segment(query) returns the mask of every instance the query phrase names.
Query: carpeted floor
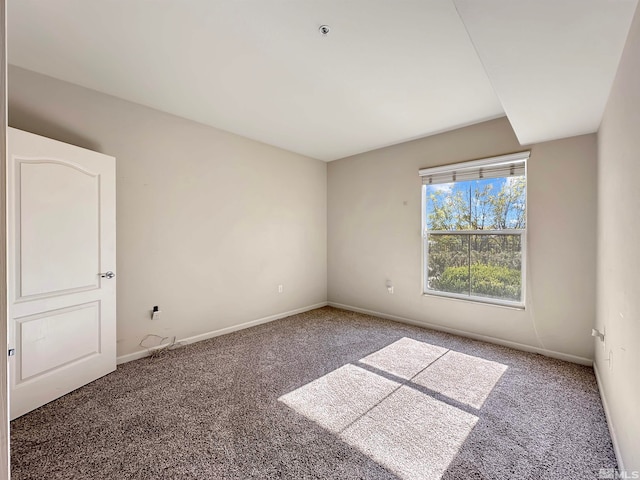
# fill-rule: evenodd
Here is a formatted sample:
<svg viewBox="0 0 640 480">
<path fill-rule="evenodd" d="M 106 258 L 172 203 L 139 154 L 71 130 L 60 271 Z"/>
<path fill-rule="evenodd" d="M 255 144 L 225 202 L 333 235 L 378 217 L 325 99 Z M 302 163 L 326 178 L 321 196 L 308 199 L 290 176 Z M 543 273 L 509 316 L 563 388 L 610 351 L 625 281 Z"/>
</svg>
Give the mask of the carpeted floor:
<svg viewBox="0 0 640 480">
<path fill-rule="evenodd" d="M 601 468 L 615 468 L 615 458 L 592 369 L 528 353 L 327 307 L 184 347 L 120 366 L 117 371 L 11 422 L 12 479 L 223 479 L 270 478 L 305 479 L 596 479 Z"/>
</svg>

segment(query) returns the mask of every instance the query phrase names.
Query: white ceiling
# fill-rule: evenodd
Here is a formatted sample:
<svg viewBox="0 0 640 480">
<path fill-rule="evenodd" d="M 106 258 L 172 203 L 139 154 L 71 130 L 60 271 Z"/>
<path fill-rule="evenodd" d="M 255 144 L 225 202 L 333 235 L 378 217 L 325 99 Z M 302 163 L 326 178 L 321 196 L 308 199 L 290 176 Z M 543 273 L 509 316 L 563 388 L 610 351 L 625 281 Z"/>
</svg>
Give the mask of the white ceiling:
<svg viewBox="0 0 640 480">
<path fill-rule="evenodd" d="M 8 0 L 9 63 L 319 159 L 331 160 L 501 116 L 506 111 L 523 144 L 597 130 L 637 0 L 454 0 L 384 0 L 15 0 Z M 324 38 L 317 30 L 321 24 L 331 25 L 331 33 Z"/>
<path fill-rule="evenodd" d="M 520 142 L 526 144 L 595 132 L 599 127 L 636 6 L 636 0 L 454 0 L 496 92 Z"/>
</svg>

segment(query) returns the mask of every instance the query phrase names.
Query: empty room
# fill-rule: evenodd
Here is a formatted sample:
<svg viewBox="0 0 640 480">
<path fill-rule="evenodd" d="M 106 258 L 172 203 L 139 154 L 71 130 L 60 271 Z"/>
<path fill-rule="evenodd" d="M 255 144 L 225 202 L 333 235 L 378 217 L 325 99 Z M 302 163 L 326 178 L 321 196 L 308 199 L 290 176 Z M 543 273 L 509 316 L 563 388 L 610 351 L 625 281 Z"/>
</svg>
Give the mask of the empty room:
<svg viewBox="0 0 640 480">
<path fill-rule="evenodd" d="M 0 3 L 3 30 L 0 242 L 1 330 L 8 349 L 0 376 L 0 479 L 479 479 L 640 479 L 640 192 L 633 179 L 640 171 L 640 14 L 636 0 L 183 0 L 9 0 Z"/>
</svg>

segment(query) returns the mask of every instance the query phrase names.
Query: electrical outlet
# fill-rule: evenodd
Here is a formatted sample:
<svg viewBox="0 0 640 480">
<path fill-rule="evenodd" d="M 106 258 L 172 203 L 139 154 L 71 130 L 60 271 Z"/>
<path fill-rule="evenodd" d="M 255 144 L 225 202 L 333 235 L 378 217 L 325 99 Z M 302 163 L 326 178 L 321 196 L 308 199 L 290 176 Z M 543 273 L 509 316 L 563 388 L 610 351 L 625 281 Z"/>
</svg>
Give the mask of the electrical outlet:
<svg viewBox="0 0 640 480">
<path fill-rule="evenodd" d="M 278 286 L 278 293 L 281 293 L 279 294 L 283 293 L 283 285 L 281 284 L 279 285 Z"/>
</svg>

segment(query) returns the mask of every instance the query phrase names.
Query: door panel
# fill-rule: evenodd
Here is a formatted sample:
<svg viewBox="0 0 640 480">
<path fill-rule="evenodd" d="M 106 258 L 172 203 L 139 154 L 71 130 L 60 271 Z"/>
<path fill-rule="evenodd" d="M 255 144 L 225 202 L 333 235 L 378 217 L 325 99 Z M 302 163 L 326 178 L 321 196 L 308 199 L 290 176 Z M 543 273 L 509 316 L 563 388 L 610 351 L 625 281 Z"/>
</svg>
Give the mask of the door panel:
<svg viewBox="0 0 640 480">
<path fill-rule="evenodd" d="M 98 288 L 96 273 L 99 269 L 99 176 L 58 162 L 21 160 L 16 185 L 16 195 L 20 200 L 16 214 L 19 227 L 17 231 L 20 260 L 17 273 L 19 280 L 19 299 L 33 295 L 41 295 L 81 288 Z M 50 262 L 50 258 L 56 258 L 57 262 Z M 57 268 L 62 264 L 65 268 Z"/>
<path fill-rule="evenodd" d="M 76 306 L 56 311 L 22 318 L 17 321 L 17 344 L 21 353 L 18 358 L 20 363 L 17 367 L 16 385 L 43 373 L 100 352 L 99 309 L 99 303 L 95 302 L 91 304 Z"/>
<path fill-rule="evenodd" d="M 14 129 L 9 129 L 8 144 L 8 213 L 9 235 L 8 242 L 10 342 L 16 353 L 11 362 L 11 418 L 15 418 L 114 370 L 116 365 L 115 326 L 116 279 L 101 278 L 100 272 L 115 271 L 115 158 Z"/>
</svg>

